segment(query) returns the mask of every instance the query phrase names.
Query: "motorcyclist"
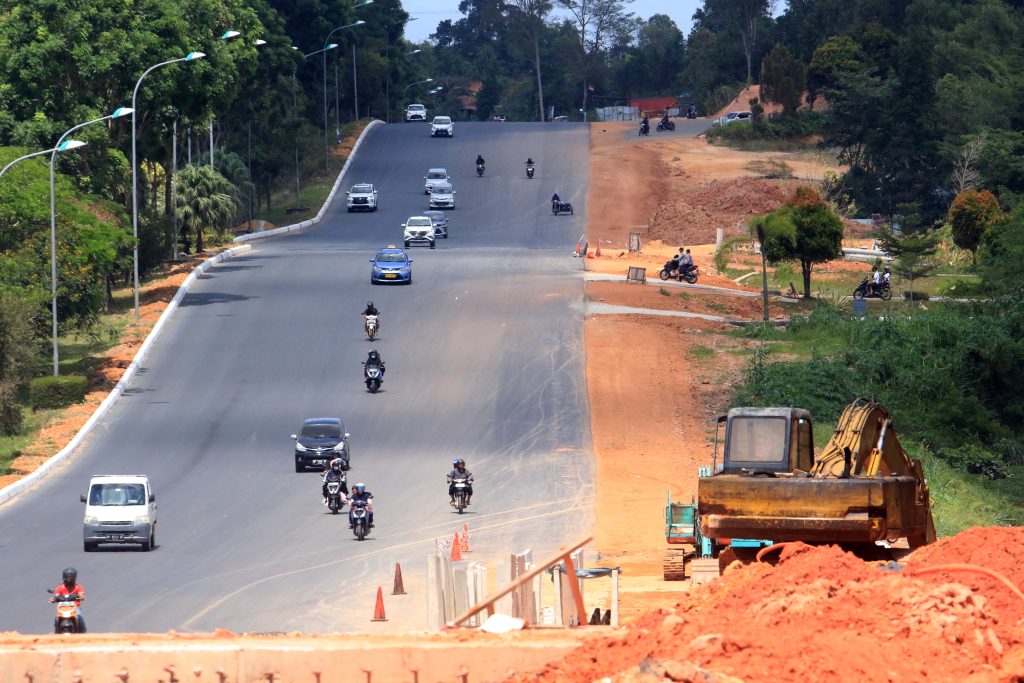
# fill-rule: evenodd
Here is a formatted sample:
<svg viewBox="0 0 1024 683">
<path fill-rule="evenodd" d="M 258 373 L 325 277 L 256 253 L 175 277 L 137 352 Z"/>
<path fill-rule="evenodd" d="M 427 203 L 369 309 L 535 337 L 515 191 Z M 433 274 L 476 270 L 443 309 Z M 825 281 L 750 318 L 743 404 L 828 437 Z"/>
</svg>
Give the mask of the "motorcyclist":
<svg viewBox="0 0 1024 683">
<path fill-rule="evenodd" d="M 475 162 L 477 167 L 483 166 L 485 165 L 485 161 L 482 155 L 478 154 L 478 155 Z"/>
<path fill-rule="evenodd" d="M 73 566 L 63 569 L 62 582 L 56 586 L 50 599 L 51 603 L 56 602 L 60 596 L 64 596 L 73 594 L 79 596 L 75 603 L 77 610 L 78 629 L 81 634 L 86 631 L 84 619 L 81 612 L 81 603 L 85 598 L 85 591 L 83 587 L 77 583 L 77 571 Z M 54 629 L 56 633 L 59 628 L 59 618 L 54 618 Z"/>
<path fill-rule="evenodd" d="M 886 265 L 884 268 L 884 272 L 882 276 L 882 282 L 884 288 L 891 288 L 891 271 L 890 266 Z"/>
<path fill-rule="evenodd" d="M 365 369 L 371 366 L 378 366 L 380 370 L 381 378 L 383 378 L 385 371 L 385 365 L 379 353 L 374 349 L 369 351 L 367 360 L 364 363 L 364 376 L 366 376 L 366 371 Z"/>
<path fill-rule="evenodd" d="M 693 260 L 689 248 L 680 253 L 679 264 L 679 274 L 681 278 L 687 275 L 693 267 Z"/>
<path fill-rule="evenodd" d="M 660 125 L 661 125 L 663 129 L 667 129 L 670 123 L 669 114 L 666 112 L 660 121 Z"/>
<path fill-rule="evenodd" d="M 878 270 L 877 266 L 873 266 L 872 269 L 871 281 L 869 285 L 870 292 L 877 294 L 881 291 L 881 280 L 882 276 L 880 271 Z"/>
<path fill-rule="evenodd" d="M 362 313 L 362 315 L 364 318 L 364 327 L 365 329 L 366 317 L 372 315 L 377 316 L 377 329 L 379 333 L 381 327 L 381 323 L 379 310 L 375 307 L 372 301 L 368 301 L 366 307 Z"/>
<path fill-rule="evenodd" d="M 374 527 L 373 502 L 373 497 L 371 492 L 367 491 L 364 483 L 361 482 L 356 484 L 353 488 L 352 494 L 349 498 L 349 502 L 362 501 L 367 503 L 367 508 L 369 526 Z M 354 519 L 352 511 L 352 507 L 350 507 L 349 514 L 349 523 L 350 528 L 354 528 Z"/>
<path fill-rule="evenodd" d="M 466 506 L 470 504 L 473 491 L 472 487 L 473 477 L 472 473 L 467 470 L 464 459 L 459 458 L 453 461 L 454 468 L 447 476 L 447 480 L 449 484 L 449 493 L 451 501 L 451 505 L 455 506 L 455 492 L 454 479 L 466 479 L 468 487 L 467 491 Z"/>
<path fill-rule="evenodd" d="M 649 118 L 647 113 L 645 112 L 641 120 L 641 129 L 644 131 L 649 131 Z"/>
<path fill-rule="evenodd" d="M 531 157 L 528 157 L 528 158 L 525 163 L 526 166 L 534 166 L 535 164 Z"/>
<path fill-rule="evenodd" d="M 559 196 L 557 192 L 552 195 L 551 200 L 553 204 L 557 202 L 560 203 L 561 201 Z"/>
<path fill-rule="evenodd" d="M 341 494 L 341 500 L 343 505 L 349 492 L 343 473 L 349 469 L 349 464 L 341 458 L 334 458 L 330 463 L 328 468 L 324 471 L 322 481 L 323 505 L 328 505 L 328 499 L 327 484 L 330 482 L 340 482 L 339 490 Z"/>
</svg>

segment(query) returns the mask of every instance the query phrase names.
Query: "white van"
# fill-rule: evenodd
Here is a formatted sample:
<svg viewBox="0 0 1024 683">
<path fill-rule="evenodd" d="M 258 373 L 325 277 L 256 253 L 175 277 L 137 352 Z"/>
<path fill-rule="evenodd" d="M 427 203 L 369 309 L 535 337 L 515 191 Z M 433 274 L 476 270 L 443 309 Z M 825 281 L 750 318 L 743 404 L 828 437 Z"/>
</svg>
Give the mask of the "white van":
<svg viewBox="0 0 1024 683">
<path fill-rule="evenodd" d="M 91 478 L 88 493 L 81 496 L 81 502 L 86 504 L 84 519 L 84 551 L 94 551 L 100 543 L 126 544 L 140 544 L 145 552 L 155 548 L 155 529 L 157 521 L 157 505 L 148 477 L 144 475 L 96 475 Z"/>
</svg>

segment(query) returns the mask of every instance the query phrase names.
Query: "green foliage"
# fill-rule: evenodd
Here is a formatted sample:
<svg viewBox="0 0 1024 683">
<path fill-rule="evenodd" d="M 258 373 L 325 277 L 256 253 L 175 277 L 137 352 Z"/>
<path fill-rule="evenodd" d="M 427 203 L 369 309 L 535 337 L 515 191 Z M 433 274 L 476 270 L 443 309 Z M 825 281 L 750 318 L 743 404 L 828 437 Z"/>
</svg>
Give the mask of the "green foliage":
<svg viewBox="0 0 1024 683">
<path fill-rule="evenodd" d="M 66 375 L 57 377 L 52 376 L 36 378 L 29 382 L 29 402 L 33 409 L 61 408 L 83 401 L 87 387 L 87 380 L 85 376 Z"/>
<path fill-rule="evenodd" d="M 861 72 L 865 67 L 865 56 L 860 46 L 850 36 L 843 35 L 830 37 L 815 50 L 807 71 L 807 76 L 809 95 L 812 105 L 818 93 L 824 90 L 834 90 L 839 86 L 841 77 Z"/>
<path fill-rule="evenodd" d="M 806 69 L 803 63 L 792 55 L 785 45 L 777 44 L 764 60 L 761 69 L 761 95 L 766 101 L 782 104 L 784 116 L 791 116 L 795 114 L 801 102 L 806 84 Z"/>
<path fill-rule="evenodd" d="M 787 204 L 774 212 L 751 219 L 750 225 L 752 233 L 762 236 L 762 248 L 768 262 L 773 264 L 785 261 L 799 261 L 803 277 L 804 297 L 810 298 L 811 275 L 814 264 L 836 259 L 840 254 L 843 231 L 842 223 L 832 210 L 812 188 L 801 186 Z"/>
<path fill-rule="evenodd" d="M 750 238 L 741 234 L 739 235 L 733 235 L 725 239 L 722 243 L 716 250 L 714 256 L 714 261 L 715 269 L 720 273 L 724 273 L 728 267 L 730 256 L 740 244 L 745 244 L 750 242 Z"/>
<path fill-rule="evenodd" d="M 207 229 L 216 230 L 219 235 L 236 215 L 237 207 L 232 197 L 236 194 L 237 188 L 225 178 L 207 165 L 191 165 L 178 173 L 178 217 L 183 230 L 194 233 L 196 250 L 201 252 L 204 248 L 204 233 Z"/>
<path fill-rule="evenodd" d="M 888 231 L 882 231 L 876 237 L 881 250 L 895 259 L 894 272 L 907 281 L 909 288 L 908 297 L 911 301 L 928 297 L 914 294 L 914 280 L 923 278 L 934 272 L 938 266 L 936 259 L 941 233 L 935 230 L 921 232 L 913 232 L 896 235 Z M 915 219 L 913 215 L 904 215 L 905 219 L 912 224 Z"/>
<path fill-rule="evenodd" d="M 793 116 L 779 118 L 769 121 L 765 121 L 756 126 L 739 123 L 714 127 L 706 132 L 708 142 L 747 150 L 771 150 L 784 151 L 805 149 L 811 146 L 809 138 L 823 134 L 825 130 L 826 116 L 819 112 L 802 111 Z"/>
<path fill-rule="evenodd" d="M 953 240 L 958 247 L 969 250 L 975 256 L 984 234 L 1002 214 L 998 201 L 992 193 L 986 190 L 967 190 L 956 197 L 949 209 L 947 218 L 952 228 Z"/>
<path fill-rule="evenodd" d="M 1024 260 L 1024 205 L 1017 207 L 1005 220 L 991 227 L 983 237 L 979 253 L 978 271 L 982 278 L 982 290 L 992 295 L 1004 295 L 1024 291 L 1024 269 L 1020 268 Z"/>
</svg>

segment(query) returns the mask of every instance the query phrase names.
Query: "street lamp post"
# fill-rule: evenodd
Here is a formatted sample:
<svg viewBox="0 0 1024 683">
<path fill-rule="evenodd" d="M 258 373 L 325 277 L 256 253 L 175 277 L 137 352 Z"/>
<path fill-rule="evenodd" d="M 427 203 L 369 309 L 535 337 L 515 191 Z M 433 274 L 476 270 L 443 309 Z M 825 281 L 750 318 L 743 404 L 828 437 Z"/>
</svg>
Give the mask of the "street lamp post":
<svg viewBox="0 0 1024 683">
<path fill-rule="evenodd" d="M 324 122 L 325 163 L 325 168 L 328 161 L 329 144 L 328 137 L 327 79 L 327 69 L 326 60 L 327 42 L 333 34 L 343 29 L 356 27 L 367 23 L 362 20 L 357 20 L 356 22 L 333 29 L 324 40 L 325 46 L 322 50 L 318 51 L 323 53 L 323 100 Z"/>
<path fill-rule="evenodd" d="M 391 74 L 390 53 L 390 47 L 391 35 L 389 31 L 386 36 L 386 65 L 387 69 L 386 88 L 386 103 L 387 107 L 386 120 L 390 124 L 391 107 L 390 102 L 390 78 Z M 405 56 L 408 56 L 419 53 L 423 50 L 415 49 L 406 53 Z M 405 24 L 418 19 L 418 17 L 410 17 Z"/>
<path fill-rule="evenodd" d="M 354 113 L 354 120 L 358 122 L 359 116 L 357 80 L 356 61 L 356 48 L 355 41 L 353 41 L 352 50 L 353 78 Z M 373 4 L 374 0 L 362 0 L 352 4 L 352 9 L 356 9 Z"/>
<path fill-rule="evenodd" d="M 136 103 L 138 92 L 145 77 L 158 68 L 178 62 L 192 61 L 204 58 L 206 53 L 198 52 L 190 52 L 184 57 L 165 61 L 149 67 L 138 80 L 133 91 L 131 112 L 132 116 L 132 219 L 134 243 L 133 248 L 133 268 L 134 314 L 135 320 L 139 320 L 140 316 L 139 295 L 139 261 L 138 228 L 137 152 Z"/>
<path fill-rule="evenodd" d="M 427 79 L 411 83 L 403 89 L 403 98 L 408 89 L 416 85 L 433 82 L 434 78 L 427 78 Z"/>
<path fill-rule="evenodd" d="M 62 146 L 66 138 L 75 131 L 90 125 L 111 119 L 118 118 L 133 113 L 134 109 L 121 107 L 110 114 L 75 126 L 65 132 L 59 139 L 50 156 L 49 168 L 50 174 L 50 225 L 51 285 L 52 343 L 53 374 L 56 378 L 59 374 L 58 317 L 57 306 L 57 270 L 56 237 L 55 188 L 55 159 L 58 151 L 62 151 Z M 79 146 L 86 144 L 82 142 Z"/>
</svg>

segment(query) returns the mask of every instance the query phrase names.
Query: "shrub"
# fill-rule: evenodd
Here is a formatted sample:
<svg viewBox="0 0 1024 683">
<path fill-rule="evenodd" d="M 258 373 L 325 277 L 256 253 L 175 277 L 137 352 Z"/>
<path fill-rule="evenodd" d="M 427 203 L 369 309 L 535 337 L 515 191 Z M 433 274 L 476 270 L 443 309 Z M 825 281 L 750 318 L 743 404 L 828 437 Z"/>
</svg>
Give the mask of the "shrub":
<svg viewBox="0 0 1024 683">
<path fill-rule="evenodd" d="M 29 384 L 29 402 L 34 409 L 59 408 L 84 401 L 87 384 L 87 379 L 83 376 L 70 375 L 57 377 L 45 377 L 33 379 Z"/>
<path fill-rule="evenodd" d="M 8 436 L 18 434 L 22 425 L 22 412 L 20 403 L 18 400 L 16 388 L 11 383 L 0 383 L 0 433 Z"/>
</svg>

